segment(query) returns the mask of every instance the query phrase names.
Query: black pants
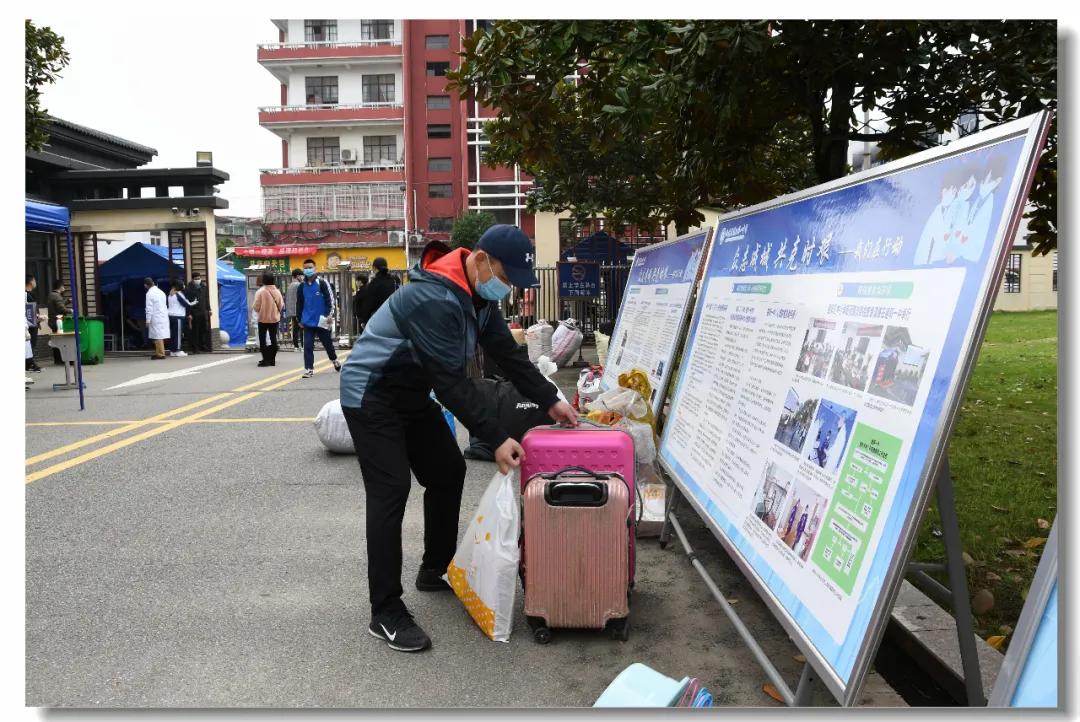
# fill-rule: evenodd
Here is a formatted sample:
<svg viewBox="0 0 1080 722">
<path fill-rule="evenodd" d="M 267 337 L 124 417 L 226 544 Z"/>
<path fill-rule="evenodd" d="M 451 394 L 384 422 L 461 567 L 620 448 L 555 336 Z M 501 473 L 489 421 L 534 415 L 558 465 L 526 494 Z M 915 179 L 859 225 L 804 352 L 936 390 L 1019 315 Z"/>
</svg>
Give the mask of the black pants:
<svg viewBox="0 0 1080 722">
<path fill-rule="evenodd" d="M 52 347 L 52 353 L 55 365 L 63 365 L 64 363 L 60 352 L 58 348 Z M 59 332 L 59 327 L 54 319 L 49 319 L 48 324 L 50 329 L 54 334 Z"/>
<path fill-rule="evenodd" d="M 212 348 L 210 334 L 210 319 L 209 314 L 193 314 L 191 334 L 193 351 L 200 352 L 211 352 Z"/>
<path fill-rule="evenodd" d="M 31 353 L 31 357 L 25 360 L 25 367 L 28 371 L 36 366 L 36 362 L 34 358 L 34 354 L 36 350 L 38 331 L 35 325 L 27 329 L 30 336 Z"/>
<path fill-rule="evenodd" d="M 276 356 L 279 349 L 277 338 L 278 332 L 278 323 L 260 323 L 258 324 L 259 346 L 263 361 L 267 364 L 275 364 Z"/>
<path fill-rule="evenodd" d="M 401 577 L 402 563 L 402 522 L 411 486 L 410 469 L 424 489 L 424 551 L 421 567 L 444 573 L 456 550 L 460 508 L 466 465 L 438 405 L 432 402 L 421 410 L 412 413 L 342 407 L 358 456 L 366 494 L 366 529 L 369 595 L 373 615 L 403 609 Z"/>
<path fill-rule="evenodd" d="M 293 316 L 288 318 L 292 335 L 293 348 L 302 348 L 303 342 L 303 337 L 302 328 L 299 321 L 299 317 Z"/>
</svg>

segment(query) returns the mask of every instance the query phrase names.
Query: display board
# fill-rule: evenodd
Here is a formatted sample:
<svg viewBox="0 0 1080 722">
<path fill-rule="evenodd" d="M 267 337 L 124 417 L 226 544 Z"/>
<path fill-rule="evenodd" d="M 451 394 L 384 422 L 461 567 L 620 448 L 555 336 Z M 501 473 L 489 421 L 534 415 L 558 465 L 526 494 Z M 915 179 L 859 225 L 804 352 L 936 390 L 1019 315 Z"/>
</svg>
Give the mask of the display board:
<svg viewBox="0 0 1080 722">
<path fill-rule="evenodd" d="M 1058 600 L 1058 531 L 1056 521 L 1050 533 L 1004 661 L 998 674 L 988 703 L 992 707 L 1056 708 L 1061 706 L 1059 691 Z"/>
<path fill-rule="evenodd" d="M 1039 114 L 841 180 L 719 218 L 692 319 L 659 452 L 662 464 L 752 582 L 839 701 L 849 704 L 857 693 L 884 628 L 995 295 L 1046 133 L 1047 115 Z"/>
<path fill-rule="evenodd" d="M 659 411 L 666 391 L 677 346 L 683 334 L 693 289 L 712 229 L 702 231 L 646 247 L 636 252 L 628 276 L 620 309 L 610 341 L 601 386 L 604 391 L 618 385 L 618 375 L 633 368 L 640 368 L 648 374 L 652 392 L 649 401 L 655 412 Z"/>
</svg>

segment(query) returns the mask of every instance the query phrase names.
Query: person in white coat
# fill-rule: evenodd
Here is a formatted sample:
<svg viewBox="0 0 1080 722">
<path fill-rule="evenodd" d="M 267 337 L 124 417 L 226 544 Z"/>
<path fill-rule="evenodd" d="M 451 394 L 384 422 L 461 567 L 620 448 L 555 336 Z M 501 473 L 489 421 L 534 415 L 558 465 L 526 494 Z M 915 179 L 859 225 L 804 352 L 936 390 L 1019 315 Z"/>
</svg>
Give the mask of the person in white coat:
<svg viewBox="0 0 1080 722">
<path fill-rule="evenodd" d="M 844 417 L 840 416 L 837 422 L 832 442 L 827 450 L 825 468 L 827 471 L 834 472 L 838 469 L 847 443 L 848 435 Z"/>
<path fill-rule="evenodd" d="M 146 277 L 143 284 L 147 290 L 145 305 L 145 319 L 148 336 L 154 342 L 155 352 L 150 358 L 156 360 L 165 359 L 165 340 L 170 337 L 168 317 L 167 299 L 164 292 L 157 287 L 153 279 Z"/>
</svg>

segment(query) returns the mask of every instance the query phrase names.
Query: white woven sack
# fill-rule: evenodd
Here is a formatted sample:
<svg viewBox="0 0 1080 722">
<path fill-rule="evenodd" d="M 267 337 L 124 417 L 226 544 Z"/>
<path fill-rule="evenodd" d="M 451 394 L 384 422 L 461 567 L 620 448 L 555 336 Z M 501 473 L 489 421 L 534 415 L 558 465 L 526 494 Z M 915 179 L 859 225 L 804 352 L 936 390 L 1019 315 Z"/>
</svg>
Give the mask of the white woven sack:
<svg viewBox="0 0 1080 722">
<path fill-rule="evenodd" d="M 319 439 L 328 450 L 334 453 L 345 454 L 354 454 L 355 450 L 352 438 L 345 420 L 339 398 L 325 404 L 313 422 Z"/>
</svg>

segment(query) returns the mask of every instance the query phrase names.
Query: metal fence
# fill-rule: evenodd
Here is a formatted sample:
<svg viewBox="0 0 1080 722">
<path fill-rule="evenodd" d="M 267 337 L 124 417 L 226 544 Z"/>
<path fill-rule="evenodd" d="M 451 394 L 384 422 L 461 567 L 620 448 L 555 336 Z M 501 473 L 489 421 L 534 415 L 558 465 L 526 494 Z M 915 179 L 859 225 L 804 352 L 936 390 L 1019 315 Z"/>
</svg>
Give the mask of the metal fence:
<svg viewBox="0 0 1080 722">
<path fill-rule="evenodd" d="M 540 320 L 555 322 L 572 317 L 579 321 L 587 339 L 605 323 L 614 323 L 617 317 L 630 268 L 629 264 L 601 265 L 599 297 L 591 299 L 560 299 L 558 295 L 558 279 L 557 266 L 539 267 L 535 269 L 540 284 L 539 288 L 523 290 L 515 288 L 502 304 L 503 314 L 510 320 L 516 321 L 526 328 Z"/>
</svg>

